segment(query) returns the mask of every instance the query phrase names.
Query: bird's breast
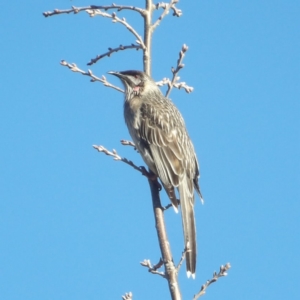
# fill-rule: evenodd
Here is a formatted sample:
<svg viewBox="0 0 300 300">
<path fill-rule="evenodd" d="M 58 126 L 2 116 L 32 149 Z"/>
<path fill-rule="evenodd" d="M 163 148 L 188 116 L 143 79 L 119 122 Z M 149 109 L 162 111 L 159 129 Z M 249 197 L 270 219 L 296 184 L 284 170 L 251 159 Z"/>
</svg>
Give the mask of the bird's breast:
<svg viewBox="0 0 300 300">
<path fill-rule="evenodd" d="M 134 97 L 130 100 L 126 100 L 124 104 L 124 115 L 125 121 L 128 127 L 133 127 L 134 129 L 138 129 L 139 127 L 139 119 L 140 115 L 141 101 L 139 97 Z"/>
</svg>

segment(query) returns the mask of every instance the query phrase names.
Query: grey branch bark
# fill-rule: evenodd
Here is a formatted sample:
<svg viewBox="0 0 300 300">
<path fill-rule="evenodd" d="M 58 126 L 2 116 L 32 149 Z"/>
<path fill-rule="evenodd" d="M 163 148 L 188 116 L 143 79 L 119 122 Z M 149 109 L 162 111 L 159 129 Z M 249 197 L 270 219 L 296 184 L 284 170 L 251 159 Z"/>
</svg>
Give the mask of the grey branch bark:
<svg viewBox="0 0 300 300">
<path fill-rule="evenodd" d="M 152 18 L 153 8 L 152 0 L 146 0 L 146 10 L 144 16 L 144 43 L 146 47 L 146 51 L 144 51 L 143 60 L 143 66 L 144 72 L 151 76 L 151 47 L 152 47 L 151 43 L 152 39 L 152 32 L 153 34 L 151 27 Z"/>
<path fill-rule="evenodd" d="M 161 205 L 160 197 L 159 195 L 159 191 L 156 185 L 153 180 L 148 180 L 150 188 L 152 199 L 153 209 L 156 227 L 157 234 L 163 262 L 165 267 L 165 278 L 167 279 L 170 292 L 172 300 L 178 300 L 182 299 L 179 286 L 177 269 L 174 264 L 169 242 L 168 239 L 164 220 L 163 209 Z"/>
</svg>

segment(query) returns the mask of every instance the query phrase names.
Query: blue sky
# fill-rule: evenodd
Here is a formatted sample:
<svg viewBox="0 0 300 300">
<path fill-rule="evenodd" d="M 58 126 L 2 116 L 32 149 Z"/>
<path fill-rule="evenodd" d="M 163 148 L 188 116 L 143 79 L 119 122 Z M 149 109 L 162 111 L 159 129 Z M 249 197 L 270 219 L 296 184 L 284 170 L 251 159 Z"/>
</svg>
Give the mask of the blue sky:
<svg viewBox="0 0 300 300">
<path fill-rule="evenodd" d="M 94 4 L 86 0 L 28 1 L 13 6 L 7 1 L 2 4 L 0 34 L 1 39 L 0 122 L 1 137 L 0 158 L 0 298 L 6 300 L 23 299 L 120 299 L 125 292 L 132 291 L 135 299 L 169 299 L 167 285 L 160 277 L 150 274 L 138 264 L 146 257 L 156 264 L 160 255 L 157 242 L 147 181 L 138 172 L 95 151 L 91 145 L 102 144 L 142 166 L 142 159 L 129 147 L 120 146 L 119 140 L 130 139 L 123 118 L 121 94 L 60 66 L 61 58 L 87 69 L 86 63 L 109 47 L 132 43 L 136 40 L 120 25 L 99 17 L 91 18 L 85 13 L 44 18 L 42 11 Z M 187 280 L 183 269 L 179 276 L 183 299 L 190 299 L 221 265 L 230 262 L 232 266 L 228 276 L 208 288 L 205 299 L 298 299 L 300 204 L 299 200 L 300 104 L 300 72 L 299 1 L 180 1 L 178 7 L 184 11 L 181 18 L 167 16 L 153 35 L 153 78 L 159 80 L 170 75 L 170 68 L 175 65 L 182 43 L 190 46 L 180 78 L 195 89 L 191 95 L 175 89 L 170 96 L 182 113 L 197 152 L 201 168 L 200 182 L 205 204 L 196 201 L 197 235 L 199 253 L 196 280 Z M 111 70 L 142 69 L 142 53 L 130 50 L 104 59 L 90 69 L 99 76 Z M 183 241 L 180 216 L 169 210 L 165 216 L 175 262 L 179 260 L 183 246 Z M 128 12 L 122 15 L 141 32 L 142 22 L 136 14 Z M 163 204 L 169 203 L 166 194 L 161 192 Z M 125 4 L 142 5 L 137 0 Z M 114 84 L 120 83 L 107 75 Z"/>
</svg>

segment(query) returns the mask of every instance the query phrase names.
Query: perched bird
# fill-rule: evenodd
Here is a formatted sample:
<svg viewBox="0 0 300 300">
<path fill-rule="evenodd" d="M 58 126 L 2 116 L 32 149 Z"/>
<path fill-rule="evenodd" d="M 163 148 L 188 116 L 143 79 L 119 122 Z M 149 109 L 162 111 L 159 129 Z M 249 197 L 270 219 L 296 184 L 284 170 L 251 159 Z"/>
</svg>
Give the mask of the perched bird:
<svg viewBox="0 0 300 300">
<path fill-rule="evenodd" d="M 159 177 L 163 186 L 167 193 L 176 212 L 178 211 L 178 202 L 176 197 L 174 188 L 178 188 L 181 210 L 185 245 L 189 250 L 186 254 L 186 261 L 187 275 L 195 277 L 197 247 L 196 249 L 196 232 L 194 212 L 194 188 L 202 200 L 202 197 L 198 183 L 199 173 L 199 166 L 193 145 L 187 132 L 183 118 L 178 110 L 172 102 L 164 96 L 154 81 L 145 73 L 140 71 L 131 70 L 119 72 L 108 72 L 120 78 L 125 88 L 124 115 L 129 132 L 135 144 L 143 159 L 151 171 Z"/>
</svg>

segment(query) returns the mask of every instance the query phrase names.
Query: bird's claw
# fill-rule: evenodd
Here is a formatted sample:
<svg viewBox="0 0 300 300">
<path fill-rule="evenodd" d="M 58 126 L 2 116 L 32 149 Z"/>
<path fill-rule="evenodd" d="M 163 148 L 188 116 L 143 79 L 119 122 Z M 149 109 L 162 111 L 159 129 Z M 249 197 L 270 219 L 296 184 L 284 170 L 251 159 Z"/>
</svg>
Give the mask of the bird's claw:
<svg viewBox="0 0 300 300">
<path fill-rule="evenodd" d="M 149 173 L 144 166 L 140 166 L 139 168 L 140 168 L 142 175 L 147 177 L 149 179 L 153 179 L 151 178 L 152 176 L 150 175 L 153 175 Z"/>
<path fill-rule="evenodd" d="M 158 190 L 161 191 L 162 189 L 162 188 L 161 184 L 158 182 L 157 177 L 158 179 L 157 175 L 156 175 L 152 172 L 147 171 L 147 169 L 143 166 L 138 167 L 140 168 L 142 175 L 147 177 L 149 180 L 153 181 L 155 185 L 156 185 Z"/>
</svg>

